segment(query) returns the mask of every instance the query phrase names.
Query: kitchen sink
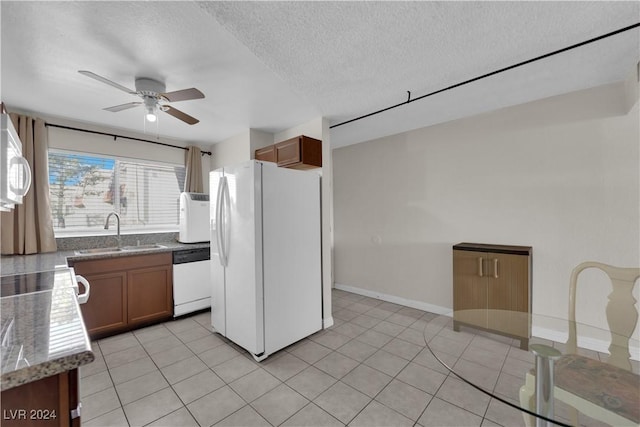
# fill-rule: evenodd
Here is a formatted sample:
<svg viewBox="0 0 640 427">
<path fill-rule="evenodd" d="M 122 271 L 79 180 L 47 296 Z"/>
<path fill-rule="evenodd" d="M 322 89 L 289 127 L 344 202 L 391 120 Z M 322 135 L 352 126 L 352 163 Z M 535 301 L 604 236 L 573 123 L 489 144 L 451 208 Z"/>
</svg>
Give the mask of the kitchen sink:
<svg viewBox="0 0 640 427">
<path fill-rule="evenodd" d="M 96 248 L 77 250 L 76 253 L 78 255 L 86 255 L 107 254 L 112 253 L 131 252 L 147 250 L 154 249 L 159 249 L 166 248 L 166 246 L 158 244 L 147 244 L 143 245 L 136 245 L 120 247 L 116 247 Z"/>
<path fill-rule="evenodd" d="M 86 249 L 78 250 L 77 249 L 76 254 L 80 255 L 99 254 L 114 253 L 121 252 L 125 249 L 121 248 L 115 247 L 107 247 L 105 248 L 98 248 Z"/>
<path fill-rule="evenodd" d="M 143 245 L 139 245 L 129 246 L 122 247 L 122 250 L 127 251 L 145 250 L 166 248 L 166 246 L 158 244 L 147 244 Z"/>
</svg>

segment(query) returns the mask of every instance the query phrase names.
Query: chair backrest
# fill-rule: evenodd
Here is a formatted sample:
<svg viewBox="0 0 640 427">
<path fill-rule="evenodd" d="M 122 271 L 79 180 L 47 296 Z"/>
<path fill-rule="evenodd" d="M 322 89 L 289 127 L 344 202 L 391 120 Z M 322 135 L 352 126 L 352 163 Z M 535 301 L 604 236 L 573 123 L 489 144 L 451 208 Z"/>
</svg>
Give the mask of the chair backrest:
<svg viewBox="0 0 640 427">
<path fill-rule="evenodd" d="M 576 291 L 579 274 L 586 269 L 591 268 L 600 269 L 608 275 L 613 286 L 613 291 L 609 294 L 606 309 L 607 320 L 612 339 L 609 348 L 610 355 L 608 362 L 613 365 L 627 370 L 631 370 L 629 346 L 629 339 L 636 327 L 638 319 L 638 312 L 635 307 L 636 301 L 632 294 L 633 288 L 640 275 L 640 268 L 621 268 L 597 262 L 584 262 L 575 267 L 571 275 L 569 301 L 569 337 L 567 343 L 567 350 L 574 354 L 577 350 L 576 313 Z"/>
</svg>

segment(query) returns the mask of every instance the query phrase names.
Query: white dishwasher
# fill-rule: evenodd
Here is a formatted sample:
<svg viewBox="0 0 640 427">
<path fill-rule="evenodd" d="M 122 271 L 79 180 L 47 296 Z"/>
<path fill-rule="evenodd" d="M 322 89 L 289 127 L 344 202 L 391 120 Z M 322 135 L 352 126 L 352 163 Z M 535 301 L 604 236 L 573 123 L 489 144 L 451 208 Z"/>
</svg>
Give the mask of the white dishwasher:
<svg viewBox="0 0 640 427">
<path fill-rule="evenodd" d="M 208 246 L 201 248 L 191 248 L 176 250 L 173 253 L 173 288 L 174 310 L 174 317 L 175 317 L 211 307 L 211 288 L 210 280 L 211 274 L 210 261 L 210 250 Z"/>
</svg>

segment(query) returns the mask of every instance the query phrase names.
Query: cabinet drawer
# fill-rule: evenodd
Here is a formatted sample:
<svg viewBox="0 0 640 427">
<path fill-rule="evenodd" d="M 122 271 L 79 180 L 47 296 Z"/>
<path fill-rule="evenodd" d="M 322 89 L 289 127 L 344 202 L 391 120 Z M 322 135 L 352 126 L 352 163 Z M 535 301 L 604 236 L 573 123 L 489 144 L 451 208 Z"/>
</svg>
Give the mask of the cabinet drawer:
<svg viewBox="0 0 640 427">
<path fill-rule="evenodd" d="M 258 160 L 263 161 L 276 162 L 276 154 L 275 145 L 270 145 L 270 146 L 255 150 L 255 159 Z"/>
<path fill-rule="evenodd" d="M 137 268 L 143 268 L 153 266 L 172 264 L 172 252 L 163 252 L 156 254 L 135 255 L 119 256 L 111 258 L 79 261 L 70 263 L 70 266 L 74 267 L 75 272 L 82 275 L 118 271 L 124 271 Z"/>
</svg>

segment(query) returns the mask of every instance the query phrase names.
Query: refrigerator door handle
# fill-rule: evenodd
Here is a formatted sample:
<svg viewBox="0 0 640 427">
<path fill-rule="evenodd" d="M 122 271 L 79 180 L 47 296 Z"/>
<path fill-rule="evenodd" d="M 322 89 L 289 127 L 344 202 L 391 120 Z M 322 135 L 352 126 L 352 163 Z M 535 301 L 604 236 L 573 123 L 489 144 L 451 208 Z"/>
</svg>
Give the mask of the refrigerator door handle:
<svg viewBox="0 0 640 427">
<path fill-rule="evenodd" d="M 221 206 L 223 195 L 225 177 L 221 177 L 219 183 L 217 195 L 216 212 L 215 211 L 216 219 L 216 240 L 218 245 L 218 249 L 219 261 L 222 266 L 226 266 L 225 265 L 223 257 L 222 228 L 221 219 L 222 221 L 222 206 Z"/>
<path fill-rule="evenodd" d="M 224 264 L 225 268 L 228 264 L 228 260 L 230 241 L 230 198 L 228 181 L 225 176 L 224 182 L 223 195 L 223 201 L 222 205 L 224 209 L 221 215 L 223 217 L 222 222 L 224 233 L 222 238 L 223 242 L 223 247 L 224 251 L 223 256 Z"/>
</svg>

